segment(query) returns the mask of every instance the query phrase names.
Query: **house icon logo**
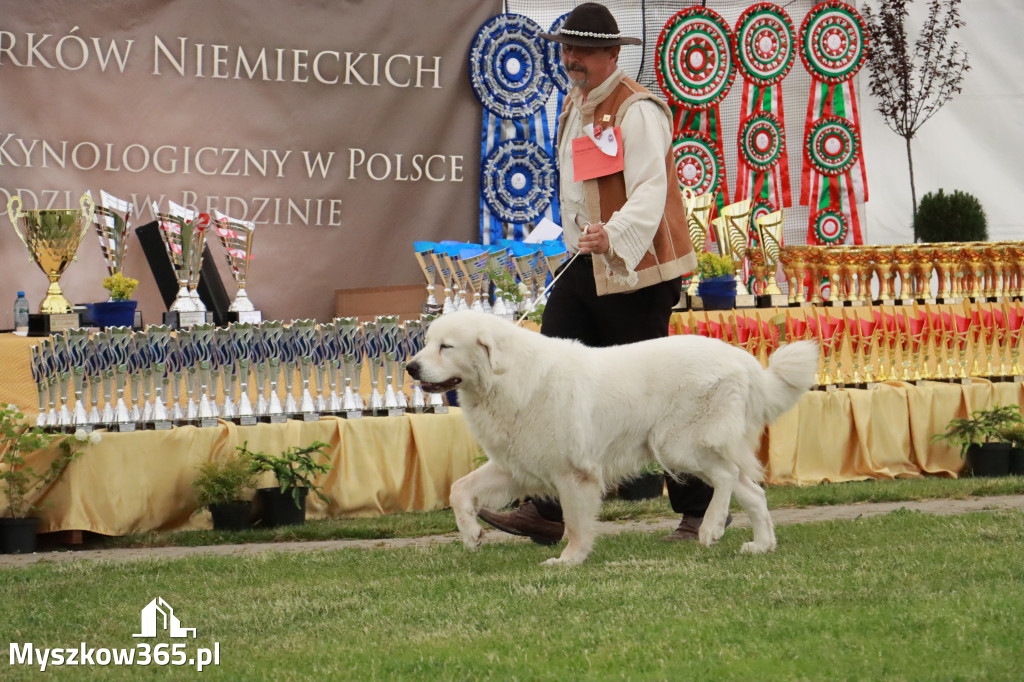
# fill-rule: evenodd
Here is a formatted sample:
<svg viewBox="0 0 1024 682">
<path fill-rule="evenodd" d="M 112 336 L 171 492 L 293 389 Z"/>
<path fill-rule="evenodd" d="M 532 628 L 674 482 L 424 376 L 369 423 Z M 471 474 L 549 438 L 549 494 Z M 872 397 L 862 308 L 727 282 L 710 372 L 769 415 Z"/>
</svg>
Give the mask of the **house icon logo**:
<svg viewBox="0 0 1024 682">
<path fill-rule="evenodd" d="M 141 610 L 141 633 L 133 634 L 133 637 L 155 637 L 162 622 L 162 629 L 167 631 L 171 638 L 187 638 L 190 632 L 192 638 L 196 638 L 196 628 L 182 628 L 178 618 L 174 616 L 172 607 L 161 597 L 156 597 Z"/>
</svg>

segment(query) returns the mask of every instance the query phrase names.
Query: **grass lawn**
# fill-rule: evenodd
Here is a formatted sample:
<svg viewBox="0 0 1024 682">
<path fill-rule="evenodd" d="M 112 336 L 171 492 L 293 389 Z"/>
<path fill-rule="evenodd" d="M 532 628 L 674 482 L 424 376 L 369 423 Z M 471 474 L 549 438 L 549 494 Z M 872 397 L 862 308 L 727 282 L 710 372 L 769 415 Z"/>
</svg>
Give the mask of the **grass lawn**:
<svg viewBox="0 0 1024 682">
<path fill-rule="evenodd" d="M 299 526 L 271 529 L 256 529 L 239 532 L 187 531 L 171 532 L 151 532 L 101 539 L 94 544 L 97 548 L 114 547 L 196 546 L 200 545 L 311 540 L 417 537 L 455 532 L 457 528 L 450 509 L 431 512 L 398 513 L 375 518 L 317 520 Z M 934 477 L 910 479 L 869 481 L 809 486 L 769 486 L 766 491 L 770 508 L 825 506 L 861 502 L 883 502 L 979 496 L 1024 494 L 1024 477 L 950 479 Z M 607 521 L 676 516 L 670 507 L 667 497 L 637 502 L 627 502 L 609 498 L 603 504 L 601 518 Z"/>
<path fill-rule="evenodd" d="M 473 554 L 454 543 L 437 547 L 264 555 L 251 558 L 217 557 L 107 564 L 95 562 L 47 563 L 0 571 L 0 639 L 44 647 L 125 647 L 171 641 L 162 633 L 154 641 L 131 638 L 140 629 L 140 609 L 158 595 L 172 605 L 183 626 L 197 628 L 197 638 L 185 640 L 189 652 L 219 643 L 220 665 L 204 670 L 203 679 L 246 680 L 869 680 L 1020 680 L 1024 662 L 1024 511 L 984 512 L 943 518 L 905 510 L 879 517 L 778 527 L 779 549 L 770 555 L 748 556 L 737 553 L 750 529 L 730 529 L 716 547 L 660 542 L 656 534 L 630 533 L 601 539 L 587 563 L 571 569 L 538 565 L 558 550 L 522 543 L 486 545 Z M 133 679 L 141 675 L 190 680 L 196 673 L 185 668 L 50 667 L 45 675 L 66 679 Z M 37 669 L 2 662 L 0 680 L 40 679 Z"/>
</svg>

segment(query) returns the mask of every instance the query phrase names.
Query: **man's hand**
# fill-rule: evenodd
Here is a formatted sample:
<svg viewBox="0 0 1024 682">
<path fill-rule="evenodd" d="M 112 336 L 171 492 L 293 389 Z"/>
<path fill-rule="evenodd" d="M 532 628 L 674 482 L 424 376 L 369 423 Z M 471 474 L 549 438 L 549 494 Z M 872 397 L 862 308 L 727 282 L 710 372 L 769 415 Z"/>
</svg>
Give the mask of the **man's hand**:
<svg viewBox="0 0 1024 682">
<path fill-rule="evenodd" d="M 604 254 L 608 252 L 610 248 L 609 238 L 607 233 L 604 228 L 603 223 L 591 223 L 586 229 L 585 233 L 581 234 L 578 242 L 580 253 Z"/>
</svg>

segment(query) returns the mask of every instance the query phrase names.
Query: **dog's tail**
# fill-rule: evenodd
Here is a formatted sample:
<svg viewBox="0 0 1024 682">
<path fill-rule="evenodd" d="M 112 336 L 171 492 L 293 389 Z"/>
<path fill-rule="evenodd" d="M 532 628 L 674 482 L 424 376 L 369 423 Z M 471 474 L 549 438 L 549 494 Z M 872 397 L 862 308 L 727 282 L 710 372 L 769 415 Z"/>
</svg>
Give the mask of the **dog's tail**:
<svg viewBox="0 0 1024 682">
<path fill-rule="evenodd" d="M 802 395 L 814 385 L 819 358 L 818 344 L 813 341 L 798 341 L 783 346 L 771 355 L 768 368 L 765 372 L 763 423 L 770 424 L 796 404 Z"/>
</svg>

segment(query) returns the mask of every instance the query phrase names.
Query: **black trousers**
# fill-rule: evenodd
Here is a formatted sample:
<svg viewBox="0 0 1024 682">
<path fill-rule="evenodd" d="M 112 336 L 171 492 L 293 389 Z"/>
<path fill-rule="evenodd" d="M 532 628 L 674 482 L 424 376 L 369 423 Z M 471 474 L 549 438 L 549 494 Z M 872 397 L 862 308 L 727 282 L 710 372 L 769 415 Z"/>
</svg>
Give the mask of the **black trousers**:
<svg viewBox="0 0 1024 682">
<path fill-rule="evenodd" d="M 569 265 L 551 291 L 543 315 L 541 333 L 547 336 L 579 340 L 587 346 L 602 347 L 638 342 L 667 336 L 672 307 L 678 301 L 681 290 L 681 277 L 630 292 L 597 296 L 590 255 L 580 255 Z M 685 477 L 680 482 L 666 475 L 670 502 L 675 512 L 692 516 L 704 516 L 714 490 L 697 477 Z M 533 500 L 543 517 L 555 521 L 562 521 L 562 509 L 556 501 Z"/>
</svg>

